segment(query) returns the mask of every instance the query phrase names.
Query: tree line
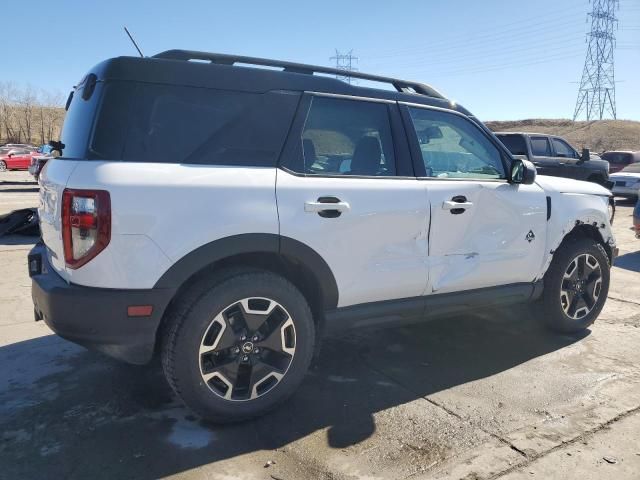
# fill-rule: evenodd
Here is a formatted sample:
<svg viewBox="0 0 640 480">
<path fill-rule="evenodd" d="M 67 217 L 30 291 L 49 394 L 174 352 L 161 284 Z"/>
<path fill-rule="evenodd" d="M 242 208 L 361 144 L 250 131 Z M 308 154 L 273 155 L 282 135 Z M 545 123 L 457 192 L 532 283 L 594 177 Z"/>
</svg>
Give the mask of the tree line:
<svg viewBox="0 0 640 480">
<path fill-rule="evenodd" d="M 59 140 L 65 112 L 63 107 L 64 103 L 64 97 L 62 93 L 55 93 L 40 89 L 36 89 L 30 85 L 20 86 L 10 82 L 0 82 L 0 144 L 9 143 L 20 143 L 43 144 L 51 140 Z"/>
</svg>

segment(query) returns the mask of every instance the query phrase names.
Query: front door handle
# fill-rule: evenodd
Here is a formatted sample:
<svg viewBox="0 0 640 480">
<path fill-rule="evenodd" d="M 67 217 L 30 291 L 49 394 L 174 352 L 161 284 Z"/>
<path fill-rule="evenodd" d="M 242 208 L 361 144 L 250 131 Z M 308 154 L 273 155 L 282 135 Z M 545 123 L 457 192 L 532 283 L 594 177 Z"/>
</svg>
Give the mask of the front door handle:
<svg viewBox="0 0 640 480">
<path fill-rule="evenodd" d="M 324 218 L 334 218 L 339 217 L 342 213 L 350 210 L 350 204 L 335 197 L 321 197 L 316 201 L 309 201 L 305 202 L 304 207 L 305 212 L 316 213 Z"/>
<path fill-rule="evenodd" d="M 465 196 L 460 195 L 458 196 L 454 196 L 451 200 L 443 202 L 442 206 L 443 210 L 447 210 L 451 212 L 450 213 L 455 215 L 464 213 L 468 209 L 473 208 L 473 203 L 469 202 Z"/>
</svg>

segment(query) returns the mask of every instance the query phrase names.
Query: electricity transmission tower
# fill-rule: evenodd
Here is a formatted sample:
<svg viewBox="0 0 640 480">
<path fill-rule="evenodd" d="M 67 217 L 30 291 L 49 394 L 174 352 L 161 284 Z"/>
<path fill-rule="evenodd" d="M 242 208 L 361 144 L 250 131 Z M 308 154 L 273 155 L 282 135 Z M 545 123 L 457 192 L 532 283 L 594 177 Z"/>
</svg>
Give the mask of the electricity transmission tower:
<svg viewBox="0 0 640 480">
<path fill-rule="evenodd" d="M 353 50 L 351 50 L 345 54 L 340 53 L 336 48 L 335 56 L 330 57 L 330 61 L 335 61 L 335 68 L 343 71 L 346 73 L 343 75 L 336 75 L 336 78 L 346 81 L 351 84 L 352 78 L 348 74 L 348 72 L 353 71 L 357 71 L 357 68 L 354 67 L 354 64 L 359 58 L 353 55 Z"/>
<path fill-rule="evenodd" d="M 614 12 L 619 8 L 619 0 L 593 0 L 593 9 L 588 15 L 591 19 L 591 29 L 587 35 L 588 47 L 574 114 L 574 122 L 584 111 L 587 120 L 600 119 L 609 114 L 616 120 L 614 65 L 614 57 L 615 37 L 614 30 L 617 25 L 617 19 Z"/>
</svg>

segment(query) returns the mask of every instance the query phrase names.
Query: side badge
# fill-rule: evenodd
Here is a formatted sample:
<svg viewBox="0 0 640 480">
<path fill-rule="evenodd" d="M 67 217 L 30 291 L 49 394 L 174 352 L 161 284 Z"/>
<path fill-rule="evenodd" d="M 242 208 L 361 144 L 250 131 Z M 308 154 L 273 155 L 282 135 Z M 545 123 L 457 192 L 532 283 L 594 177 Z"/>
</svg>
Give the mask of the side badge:
<svg viewBox="0 0 640 480">
<path fill-rule="evenodd" d="M 530 243 L 535 239 L 535 235 L 531 229 L 526 236 L 526 240 Z"/>
</svg>

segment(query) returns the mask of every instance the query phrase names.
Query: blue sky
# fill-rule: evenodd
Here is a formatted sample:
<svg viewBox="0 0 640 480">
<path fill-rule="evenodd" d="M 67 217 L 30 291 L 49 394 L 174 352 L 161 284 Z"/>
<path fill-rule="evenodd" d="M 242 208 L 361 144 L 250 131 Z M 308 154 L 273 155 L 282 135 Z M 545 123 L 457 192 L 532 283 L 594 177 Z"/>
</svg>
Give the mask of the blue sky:
<svg viewBox="0 0 640 480">
<path fill-rule="evenodd" d="M 121 27 L 127 24 L 147 56 L 167 49 L 179 48 L 259 56 L 326 65 L 336 49 L 343 51 L 354 50 L 359 70 L 429 83 L 471 110 L 483 120 L 535 118 L 568 118 L 572 115 L 585 54 L 586 13 L 591 7 L 587 0 L 465 0 L 422 0 L 390 2 L 331 0 L 310 3 L 298 0 L 222 2 L 211 0 L 110 1 L 106 2 L 78 1 L 10 0 L 3 5 L 3 41 L 0 45 L 0 80 L 66 93 L 91 66 L 108 57 L 136 54 Z M 620 0 L 618 40 L 616 66 L 618 118 L 640 120 L 640 0 Z"/>
</svg>

